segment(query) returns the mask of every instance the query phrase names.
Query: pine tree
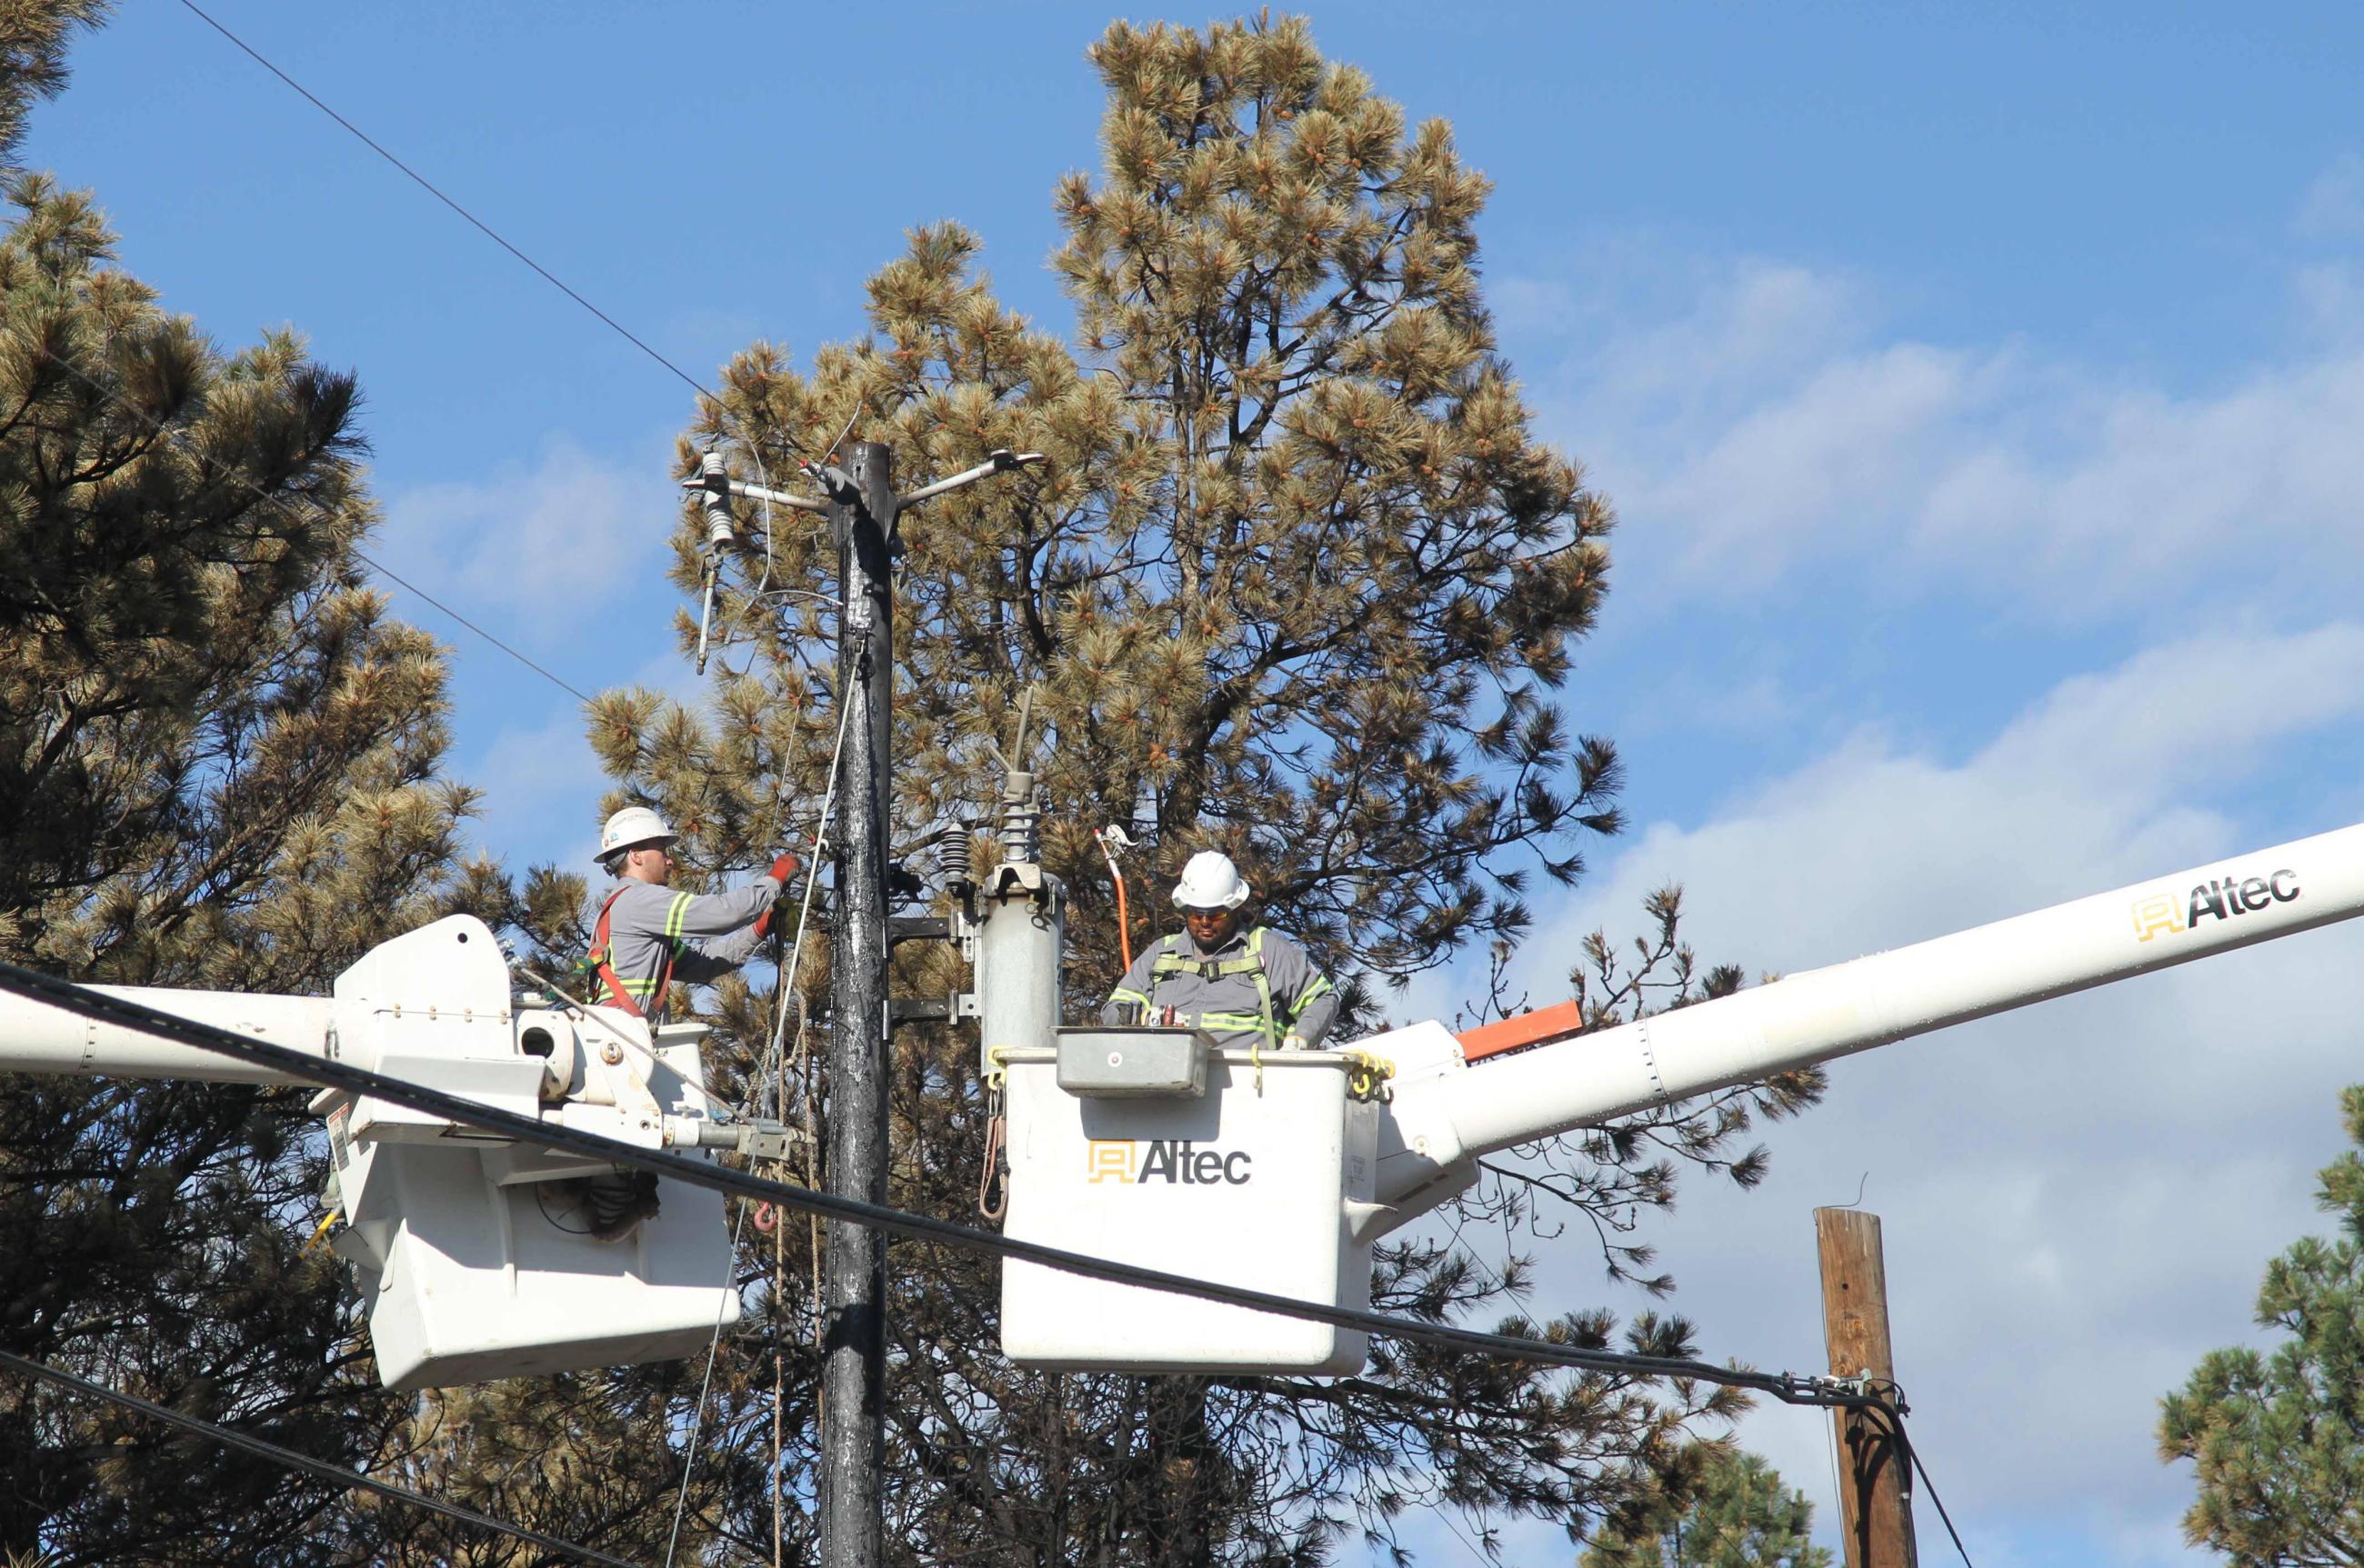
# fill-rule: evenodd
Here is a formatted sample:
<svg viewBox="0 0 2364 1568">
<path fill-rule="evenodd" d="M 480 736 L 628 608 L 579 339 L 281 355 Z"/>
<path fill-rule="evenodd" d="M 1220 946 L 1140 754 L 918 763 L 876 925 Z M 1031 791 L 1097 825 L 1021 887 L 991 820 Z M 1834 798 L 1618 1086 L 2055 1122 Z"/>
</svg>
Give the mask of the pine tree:
<svg viewBox="0 0 2364 1568">
<path fill-rule="evenodd" d="M 61 93 L 68 78 L 67 48 L 76 31 L 96 26 L 110 10 L 109 0 L 0 0 L 0 170 L 12 167 L 33 104 Z"/>
<path fill-rule="evenodd" d="M 1568 460 L 1537 441 L 1478 293 L 1475 223 L 1487 191 L 1439 121 L 1412 129 L 1357 71 L 1323 61 L 1299 20 L 1186 28 L 1113 27 L 1090 53 L 1109 90 L 1102 177 L 1067 176 L 1055 198 L 1068 237 L 1053 261 L 1077 309 L 1077 349 L 1009 312 L 976 270 L 976 241 L 956 224 L 926 228 L 869 284 L 869 334 L 820 350 L 808 373 L 768 343 L 742 353 L 681 449 L 684 474 L 711 442 L 742 475 L 781 484 L 843 436 L 892 443 L 905 486 L 1006 448 L 1047 453 L 1045 466 L 934 502 L 902 519 L 895 632 L 895 841 L 908 862 L 985 814 L 1026 691 L 1043 739 L 1028 756 L 1050 796 L 1042 858 L 1072 890 L 1069 1012 L 1091 1015 L 1119 970 L 1114 905 L 1091 828 L 1115 821 L 1146 842 L 1135 888 L 1160 896 L 1191 851 L 1221 847 L 1246 869 L 1269 922 L 1303 939 L 1346 993 L 1344 1032 L 1379 1023 L 1388 989 L 1473 946 L 1502 962 L 1529 930 L 1532 881 L 1573 882 L 1585 840 L 1616 827 L 1614 748 L 1572 730 L 1562 694 L 1605 586 L 1610 509 Z M 1656 1488 L 1692 1421 L 1735 1413 L 1737 1396 L 1380 1346 L 1362 1378 L 1142 1378 L 1023 1373 L 996 1353 L 995 1273 L 966 1257 L 901 1243 L 892 1252 L 889 1550 L 898 1562 L 1312 1563 L 1355 1535 L 1390 1546 L 1408 1507 L 1554 1518 L 1571 1534 Z M 725 643 L 705 706 L 624 690 L 595 702 L 590 735 L 624 800 L 657 804 L 684 833 L 685 861 L 727 879 L 756 868 L 819 817 L 832 751 L 833 543 L 807 513 L 753 518 L 715 612 Z M 1683 1164 L 1754 1181 L 1762 1152 L 1735 1151 L 1754 1114 L 1788 1115 L 1820 1093 L 1805 1073 L 1555 1144 L 1475 1198 L 1469 1215 L 1548 1237 L 1561 1216 L 1599 1229 L 1609 1272 L 1664 1290 L 1634 1227 L 1670 1201 Z M 788 1551 L 810 1556 L 813 1227 L 786 1223 L 744 1259 L 754 1305 L 719 1367 L 712 1445 L 742 1464 L 707 1520 L 716 1538 L 768 1547 L 773 1390 L 790 1406 L 780 1426 Z M 1529 1318 L 1527 1259 L 1401 1238 L 1382 1250 L 1374 1295 L 1380 1308 L 1583 1344 L 1689 1354 L 1694 1330 L 1682 1318 L 1580 1308 Z M 955 1030 L 910 1029 L 895 1043 L 894 1201 L 948 1217 L 971 1217 L 987 1124 L 970 1044 Z M 801 1021 L 786 1030 L 793 1071 L 767 1060 L 774 999 L 734 979 L 708 1001 L 719 1081 L 825 1126 L 829 1087 Z M 1598 1020 L 1730 989 L 1738 973 L 1695 968 L 1667 894 L 1635 960 L 1595 939 L 1578 979 Z M 557 951 L 580 880 L 546 874 L 529 892 L 527 923 Z M 939 995 L 962 983 L 948 952 L 902 951 L 898 993 Z M 798 1021 L 826 1012 L 828 953 L 816 937 L 797 974 Z M 676 537 L 678 583 L 696 592 L 705 533 L 691 509 Z M 1155 934 L 1155 897 L 1134 898 L 1133 947 Z"/>
<path fill-rule="evenodd" d="M 2164 1398 L 2158 1433 L 2162 1459 L 2193 1461 L 2199 1496 L 2182 1520 L 2187 1541 L 2222 1552 L 2237 1568 L 2293 1568 L 2364 1563 L 2364 1084 L 2342 1091 L 2343 1123 L 2353 1147 L 2321 1171 L 2317 1207 L 2339 1218 L 2336 1239 L 2303 1238 L 2269 1265 L 2257 1300 L 2256 1322 L 2285 1336 L 2267 1354 L 2243 1346 L 2209 1352 L 2181 1390 Z"/>
<path fill-rule="evenodd" d="M 496 890 L 486 868 L 456 869 L 468 792 L 441 780 L 445 673 L 439 651 L 363 584 L 358 550 L 375 514 L 361 483 L 355 380 L 318 365 L 284 333 L 227 356 L 111 262 L 113 240 L 90 198 L 22 174 L 7 186 L 15 219 L 0 240 L 0 957 L 84 981 L 315 993 L 371 944 Z M 304 1091 L 0 1076 L 0 1345 L 349 1466 L 398 1454 L 407 1401 L 382 1393 L 330 1255 L 307 1246 L 327 1167 Z M 0 1552 L 46 1548 L 57 1564 L 318 1562 L 352 1529 L 340 1491 L 100 1405 L 0 1379 Z"/>
<path fill-rule="evenodd" d="M 1666 1489 L 1594 1534 L 1580 1559 L 1580 1568 L 1830 1568 L 1831 1553 L 1811 1542 L 1812 1507 L 1802 1493 L 1785 1487 L 1779 1473 L 1760 1456 L 1721 1444 L 1692 1444 L 1669 1472 Z"/>
</svg>

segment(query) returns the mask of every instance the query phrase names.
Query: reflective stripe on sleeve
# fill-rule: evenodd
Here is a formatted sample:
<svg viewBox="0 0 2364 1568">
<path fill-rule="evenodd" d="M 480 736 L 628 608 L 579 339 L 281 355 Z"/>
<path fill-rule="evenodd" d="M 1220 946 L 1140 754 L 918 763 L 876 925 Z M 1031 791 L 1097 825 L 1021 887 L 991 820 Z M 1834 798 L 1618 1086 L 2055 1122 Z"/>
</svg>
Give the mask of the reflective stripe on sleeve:
<svg viewBox="0 0 2364 1568">
<path fill-rule="evenodd" d="M 1333 986 L 1326 977 L 1317 973 L 1310 984 L 1292 1005 L 1289 1015 L 1292 1021 L 1300 1017 L 1308 1006 L 1313 1002 L 1333 990 Z"/>
</svg>

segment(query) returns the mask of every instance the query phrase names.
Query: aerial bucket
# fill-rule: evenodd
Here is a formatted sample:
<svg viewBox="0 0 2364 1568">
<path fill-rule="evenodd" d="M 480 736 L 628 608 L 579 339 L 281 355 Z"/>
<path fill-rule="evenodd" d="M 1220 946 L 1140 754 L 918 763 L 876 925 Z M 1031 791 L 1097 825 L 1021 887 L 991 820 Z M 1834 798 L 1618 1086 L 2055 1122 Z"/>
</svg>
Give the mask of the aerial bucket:
<svg viewBox="0 0 2364 1568">
<path fill-rule="evenodd" d="M 1218 1051 L 1195 1030 L 1162 1029 L 1060 1029 L 1056 1048 L 1003 1051 L 1010 1170 L 1005 1234 L 1020 1240 L 1333 1307 L 1367 1307 L 1374 1223 L 1387 1212 L 1372 1203 L 1378 1108 L 1365 1061 L 1350 1053 Z M 1012 1259 L 1003 1268 L 1001 1323 L 1005 1353 L 1021 1366 L 1171 1374 L 1254 1372 L 1349 1374 L 1364 1367 L 1367 1336 L 1333 1326 L 1058 1272 Z"/>
</svg>

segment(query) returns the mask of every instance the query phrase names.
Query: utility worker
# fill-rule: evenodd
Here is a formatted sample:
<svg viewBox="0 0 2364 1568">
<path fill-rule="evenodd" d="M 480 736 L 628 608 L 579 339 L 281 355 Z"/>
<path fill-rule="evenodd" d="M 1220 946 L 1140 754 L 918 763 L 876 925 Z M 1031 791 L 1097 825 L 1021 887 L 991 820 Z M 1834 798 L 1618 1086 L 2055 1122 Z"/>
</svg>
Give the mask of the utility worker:
<svg viewBox="0 0 2364 1568">
<path fill-rule="evenodd" d="M 1337 994 L 1296 940 L 1262 926 L 1247 926 L 1240 912 L 1251 893 L 1231 859 L 1210 850 L 1192 856 L 1171 896 L 1183 916 L 1187 931 L 1166 937 L 1137 957 L 1101 1010 L 1104 1025 L 1171 1024 L 1197 1028 L 1227 1048 L 1309 1049 L 1323 1041 L 1340 1006 Z"/>
<path fill-rule="evenodd" d="M 767 876 L 733 892 L 713 895 L 671 892 L 671 848 L 678 837 L 653 809 L 631 806 L 611 814 L 603 827 L 597 861 L 618 883 L 590 917 L 594 945 L 581 966 L 596 978 L 592 998 L 655 1026 L 663 1022 L 668 987 L 675 979 L 695 984 L 718 979 L 751 957 L 769 927 L 773 907 L 798 863 L 789 853 L 777 856 Z M 619 1168 L 561 1184 L 577 1196 L 585 1231 L 603 1241 L 620 1241 L 661 1211 L 656 1179 L 652 1173 Z"/>
<path fill-rule="evenodd" d="M 603 828 L 597 860 L 619 884 L 592 916 L 593 947 L 585 965 L 597 980 L 595 999 L 655 1023 L 662 1022 L 667 988 L 674 980 L 695 984 L 716 980 L 750 958 L 769 929 L 772 908 L 799 864 L 792 854 L 778 855 L 766 876 L 742 888 L 722 894 L 674 893 L 669 886 L 674 864 L 669 851 L 678 837 L 654 810 L 630 806 L 609 816 Z"/>
</svg>

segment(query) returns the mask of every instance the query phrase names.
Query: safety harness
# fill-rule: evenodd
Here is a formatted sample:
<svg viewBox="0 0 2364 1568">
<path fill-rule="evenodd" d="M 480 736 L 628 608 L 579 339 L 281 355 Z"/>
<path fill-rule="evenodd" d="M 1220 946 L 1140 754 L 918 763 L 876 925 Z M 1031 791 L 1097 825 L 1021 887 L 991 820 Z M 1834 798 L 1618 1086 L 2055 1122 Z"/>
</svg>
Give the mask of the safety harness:
<svg viewBox="0 0 2364 1568">
<path fill-rule="evenodd" d="M 1257 1029 L 1276 1050 L 1282 1037 L 1275 1015 L 1269 981 L 1261 952 L 1266 928 L 1256 927 L 1248 934 L 1244 957 L 1227 960 L 1193 960 L 1181 956 L 1182 935 L 1166 936 L 1149 973 L 1153 995 L 1158 981 L 1170 976 L 1190 974 L 1207 982 L 1237 975 L 1252 975 L 1261 1010 L 1257 1016 L 1204 1010 L 1198 1015 L 1198 1028 L 1211 1029 Z M 1296 1011 L 1303 1011 L 1301 1000 Z"/>
<path fill-rule="evenodd" d="M 662 1009 L 675 959 L 683 947 L 679 937 L 668 929 L 664 958 L 653 981 L 636 983 L 624 981 L 612 967 L 611 908 L 628 889 L 619 887 L 604 904 L 595 924 L 593 947 L 578 968 L 593 973 L 607 988 L 610 1002 L 636 1018 L 647 1019 L 650 1009 Z M 676 923 L 690 895 L 678 895 L 668 913 L 668 927 Z M 650 1007 L 645 1010 L 641 998 L 648 998 Z"/>
</svg>

